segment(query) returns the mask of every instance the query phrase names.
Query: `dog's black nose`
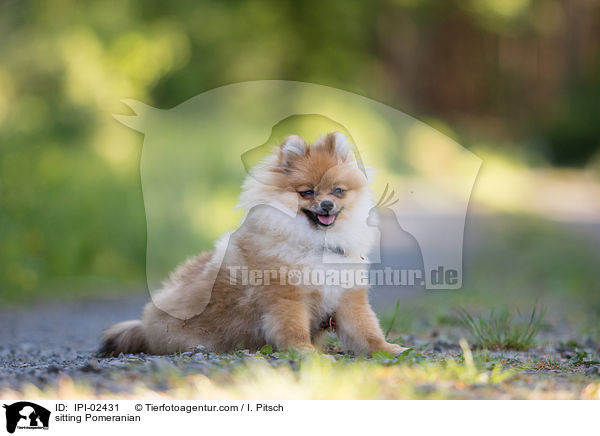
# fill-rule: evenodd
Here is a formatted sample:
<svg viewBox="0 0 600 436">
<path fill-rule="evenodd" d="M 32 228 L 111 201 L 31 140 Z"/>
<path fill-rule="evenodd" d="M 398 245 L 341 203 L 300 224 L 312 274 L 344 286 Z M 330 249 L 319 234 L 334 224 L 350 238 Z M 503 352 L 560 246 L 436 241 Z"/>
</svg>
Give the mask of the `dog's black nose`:
<svg viewBox="0 0 600 436">
<path fill-rule="evenodd" d="M 328 200 L 325 200 L 320 203 L 320 207 L 325 211 L 328 212 L 332 210 L 334 206 L 333 202 Z"/>
</svg>

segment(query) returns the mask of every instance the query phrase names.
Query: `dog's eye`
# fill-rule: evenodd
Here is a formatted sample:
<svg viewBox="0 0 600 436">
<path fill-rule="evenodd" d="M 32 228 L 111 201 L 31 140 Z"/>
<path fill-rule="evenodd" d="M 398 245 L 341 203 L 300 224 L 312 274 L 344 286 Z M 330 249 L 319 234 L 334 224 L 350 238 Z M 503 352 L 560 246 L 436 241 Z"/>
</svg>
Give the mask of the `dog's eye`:
<svg viewBox="0 0 600 436">
<path fill-rule="evenodd" d="M 343 194 L 346 191 L 343 189 L 338 187 L 334 189 L 333 193 L 339 195 Z"/>
<path fill-rule="evenodd" d="M 312 190 L 308 190 L 304 191 L 300 191 L 299 193 L 302 197 L 306 197 L 314 195 L 314 191 Z"/>
</svg>

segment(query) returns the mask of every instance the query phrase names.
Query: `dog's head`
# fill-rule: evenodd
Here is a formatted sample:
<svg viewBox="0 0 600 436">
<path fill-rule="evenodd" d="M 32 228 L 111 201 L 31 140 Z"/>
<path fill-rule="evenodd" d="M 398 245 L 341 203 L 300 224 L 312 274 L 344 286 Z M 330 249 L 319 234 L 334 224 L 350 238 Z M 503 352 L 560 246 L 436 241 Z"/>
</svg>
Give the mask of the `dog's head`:
<svg viewBox="0 0 600 436">
<path fill-rule="evenodd" d="M 287 236 L 322 246 L 325 237 L 327 246 L 341 247 L 348 252 L 366 253 L 372 246 L 374 235 L 367 223 L 369 211 L 373 206 L 372 196 L 368 186 L 369 182 L 364 170 L 358 165 L 346 137 L 342 133 L 335 132 L 319 138 L 312 146 L 296 135 L 289 136 L 266 158 L 251 170 L 250 176 L 245 181 L 239 205 L 248 210 L 251 224 L 263 227 L 262 231 L 278 233 L 282 238 Z"/>
<path fill-rule="evenodd" d="M 292 192 L 297 196 L 298 206 L 298 212 L 304 214 L 309 223 L 316 229 L 323 229 L 330 228 L 351 215 L 353 209 L 357 203 L 357 198 L 362 195 L 367 186 L 367 180 L 356 164 L 347 139 L 343 134 L 335 132 L 319 139 L 311 146 L 298 136 L 287 137 L 279 147 L 277 166 L 274 171 L 279 174 L 276 182 L 280 189 Z"/>
</svg>

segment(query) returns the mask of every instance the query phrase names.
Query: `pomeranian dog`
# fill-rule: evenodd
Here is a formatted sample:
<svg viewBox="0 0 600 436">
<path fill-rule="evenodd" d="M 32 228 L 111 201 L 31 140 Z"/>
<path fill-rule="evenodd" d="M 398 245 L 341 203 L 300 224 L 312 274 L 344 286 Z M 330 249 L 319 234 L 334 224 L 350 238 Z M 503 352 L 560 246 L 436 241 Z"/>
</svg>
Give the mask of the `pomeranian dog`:
<svg viewBox="0 0 600 436">
<path fill-rule="evenodd" d="M 248 212 L 239 229 L 217 241 L 213 251 L 200 254 L 180 266 L 164 284 L 163 288 L 144 309 L 142 319 L 117 323 L 105 331 L 99 356 L 115 356 L 121 353 L 167 354 L 192 350 L 199 345 L 212 352 L 228 352 L 238 349 L 257 350 L 268 343 L 282 351 L 290 348 L 314 350 L 325 330 L 334 327 L 345 349 L 356 354 L 369 354 L 378 349 L 397 355 L 406 349 L 386 341 L 377 318 L 368 301 L 368 286 L 342 286 L 338 283 L 306 283 L 286 272 L 303 270 L 327 272 L 337 268 L 367 269 L 366 256 L 375 241 L 377 229 L 366 224 L 374 205 L 366 174 L 359 168 L 345 135 L 335 132 L 320 138 L 311 146 L 298 136 L 288 136 L 279 147 L 252 170 L 243 185 L 239 205 Z M 239 272 L 249 272 L 253 280 L 240 280 Z"/>
</svg>

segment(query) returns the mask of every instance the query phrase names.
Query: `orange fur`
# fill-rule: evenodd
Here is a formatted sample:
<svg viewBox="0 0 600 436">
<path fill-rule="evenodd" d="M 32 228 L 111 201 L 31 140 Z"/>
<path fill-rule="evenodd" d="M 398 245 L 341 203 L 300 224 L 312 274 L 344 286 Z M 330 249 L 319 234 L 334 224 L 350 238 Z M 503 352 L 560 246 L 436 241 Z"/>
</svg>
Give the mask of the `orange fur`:
<svg viewBox="0 0 600 436">
<path fill-rule="evenodd" d="M 165 284 L 163 290 L 145 307 L 142 320 L 117 324 L 106 331 L 101 355 L 114 355 L 124 352 L 140 352 L 163 354 L 190 350 L 201 344 L 209 351 L 226 352 L 238 349 L 256 350 L 266 344 L 273 344 L 277 349 L 296 348 L 313 349 L 322 333 L 320 324 L 335 312 L 339 336 L 347 349 L 356 353 L 370 353 L 378 348 L 398 354 L 403 348 L 386 342 L 376 317 L 369 305 L 365 289 L 343 289 L 338 286 L 294 285 L 280 282 L 284 278 L 280 268 L 337 268 L 323 261 L 324 252 L 328 252 L 342 264 L 351 264 L 365 257 L 374 239 L 373 229 L 365 223 L 372 204 L 366 175 L 358 168 L 344 136 L 333 132 L 310 146 L 299 137 L 288 137 L 275 152 L 254 170 L 244 184 L 240 204 L 249 211 L 242 225 L 226 239 L 216 244 L 215 251 L 201 254 L 180 266 Z M 270 283 L 255 285 L 231 282 L 229 267 L 243 267 L 249 270 L 272 270 Z M 331 202 L 331 211 L 323 212 L 323 201 Z"/>
</svg>

